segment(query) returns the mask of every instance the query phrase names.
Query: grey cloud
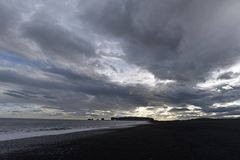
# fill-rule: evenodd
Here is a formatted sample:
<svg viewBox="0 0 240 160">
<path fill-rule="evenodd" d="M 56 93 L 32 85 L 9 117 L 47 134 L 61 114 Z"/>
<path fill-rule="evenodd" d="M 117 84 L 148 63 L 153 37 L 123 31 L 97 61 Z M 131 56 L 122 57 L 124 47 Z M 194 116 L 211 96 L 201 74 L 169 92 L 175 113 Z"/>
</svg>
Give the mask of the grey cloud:
<svg viewBox="0 0 240 160">
<path fill-rule="evenodd" d="M 240 106 L 237 105 L 233 106 L 222 107 L 214 108 L 210 108 L 203 110 L 207 113 L 211 112 L 216 113 L 221 112 L 219 113 L 224 112 L 233 112 L 240 109 Z"/>
<path fill-rule="evenodd" d="M 14 71 L 0 71 L 0 80 L 1 82 L 10 83 L 18 85 L 29 86 L 34 88 L 34 87 L 38 88 L 53 89 L 66 89 L 75 88 L 72 85 L 68 84 L 63 85 L 62 83 L 58 83 L 50 81 L 34 79 L 33 78 L 25 77 L 25 76 L 18 73 Z"/>
<path fill-rule="evenodd" d="M 53 96 L 49 95 L 44 95 L 43 97 L 47 99 L 54 100 L 58 99 L 57 98 Z"/>
<path fill-rule="evenodd" d="M 105 80 L 106 82 L 107 78 L 102 76 L 101 77 L 96 75 L 95 79 L 92 78 L 92 77 L 82 74 L 78 74 L 73 72 L 72 70 L 68 69 L 53 67 L 49 68 L 42 69 L 42 70 L 47 73 L 52 73 L 58 75 L 59 75 L 68 79 L 69 80 L 77 81 L 82 82 L 89 82 L 93 84 L 95 83 L 99 83 L 99 81 L 103 81 Z"/>
<path fill-rule="evenodd" d="M 186 86 L 181 84 L 172 84 L 174 85 L 170 86 L 163 91 L 158 91 L 155 93 L 154 94 L 156 97 L 156 99 L 160 99 L 164 103 L 173 104 L 174 106 L 183 107 L 187 105 L 188 104 L 204 107 L 211 105 L 211 103 L 214 103 L 209 99 L 212 99 L 213 95 L 212 92 L 195 89 L 190 86 Z"/>
<path fill-rule="evenodd" d="M 125 101 L 135 105 L 146 105 L 147 101 L 144 95 L 141 94 L 141 92 L 144 92 L 144 88 L 138 87 L 129 87 L 119 86 L 114 84 L 110 82 L 105 78 L 107 77 L 90 77 L 85 75 L 81 75 L 71 72 L 71 71 L 58 68 L 54 68 L 50 69 L 47 69 L 46 71 L 66 77 L 69 81 L 71 81 L 75 82 L 77 86 L 76 87 L 73 91 L 86 93 L 92 95 L 96 96 L 98 97 L 100 102 L 103 101 L 103 102 L 102 106 L 107 105 L 103 103 L 109 100 L 103 100 L 106 99 L 112 99 L 112 104 L 110 105 L 114 105 L 114 100 L 114 99 L 118 99 L 117 102 L 121 101 Z M 131 91 L 131 93 L 136 93 L 134 94 L 130 94 Z"/>
<path fill-rule="evenodd" d="M 174 108 L 169 111 L 170 112 L 185 112 L 190 110 L 186 108 L 185 108 Z"/>
<path fill-rule="evenodd" d="M 24 37 L 31 40 L 40 46 L 41 50 L 46 54 L 53 54 L 62 56 L 67 58 L 70 57 L 83 54 L 83 55 L 90 56 L 94 55 L 94 45 L 80 37 L 77 36 L 72 33 L 58 24 L 52 24 L 55 23 L 47 19 L 48 20 L 41 20 L 46 18 L 42 17 L 39 18 L 33 19 L 30 23 L 24 24 L 22 25 L 23 33 L 22 33 Z M 68 56 L 65 55 L 67 54 Z"/>
<path fill-rule="evenodd" d="M 8 6 L 4 6 L 6 5 L 0 3 L 0 17 L 1 21 L 0 28 L 0 32 L 1 34 L 5 34 L 9 27 L 13 24 L 15 18 L 16 17 L 11 14 L 11 10 Z"/>
<path fill-rule="evenodd" d="M 13 97 L 26 99 L 26 97 L 18 94 L 6 92 L 3 92 L 3 94 L 8 95 Z"/>
<path fill-rule="evenodd" d="M 37 96 L 35 95 L 31 95 L 22 91 L 8 90 L 7 90 L 4 92 L 2 93 L 4 94 L 15 97 L 19 98 L 28 99 L 33 98 L 37 98 Z"/>
<path fill-rule="evenodd" d="M 224 28 L 225 22 L 220 22 L 216 24 L 212 22 L 211 18 L 215 18 L 217 9 L 225 5 L 224 1 L 218 1 L 214 0 L 208 1 L 184 0 L 176 1 L 169 1 L 165 0 L 161 1 L 156 1 L 134 0 L 128 1 L 122 0 L 120 1 L 105 1 L 97 7 L 90 5 L 90 9 L 82 15 L 81 15 L 97 33 L 108 35 L 110 38 L 117 39 L 123 43 L 121 43 L 127 56 L 127 60 L 150 70 L 157 76 L 161 78 L 175 79 L 183 82 L 194 83 L 204 80 L 209 72 L 217 67 L 229 65 L 233 63 L 239 55 L 238 49 L 239 47 L 238 43 L 233 42 L 236 37 L 229 38 L 233 31 Z M 212 29 L 219 26 L 219 29 L 226 29 L 222 38 L 217 37 L 223 32 Z M 208 35 L 212 33 L 213 37 L 207 39 Z M 229 3 L 234 4 L 234 0 Z M 229 39 L 228 43 L 225 39 Z"/>
<path fill-rule="evenodd" d="M 37 61 L 44 61 L 44 65 L 33 67 L 3 55 L 4 60 L 26 66 L 24 70 L 30 68 L 36 72 L 41 72 L 44 78 L 23 74 L 17 67 L 12 71 L 0 65 L 0 82 L 10 88 L 2 92 L 6 102 L 33 103 L 44 105 L 48 105 L 53 108 L 80 113 L 82 109 L 97 110 L 128 109 L 140 106 L 152 106 L 162 107 L 168 105 L 174 108 L 170 112 L 186 112 L 188 104 L 200 107 L 202 112 L 224 114 L 237 113 L 237 107 L 230 107 L 215 109 L 208 108 L 216 103 L 222 103 L 234 101 L 240 99 L 240 88 L 233 85 L 231 90 L 224 90 L 219 86 L 220 93 L 208 90 L 202 90 L 196 87 L 197 82 L 204 82 L 212 71 L 219 68 L 230 66 L 239 60 L 239 27 L 238 15 L 228 11 L 238 9 L 230 6 L 240 6 L 238 0 L 231 0 L 227 2 L 223 0 L 154 0 L 150 1 L 144 0 L 86 0 L 72 1 L 67 4 L 63 1 L 39 2 L 29 0 L 25 2 L 10 1 L 9 3 L 0 2 L 0 51 L 6 51 L 8 55 L 17 54 L 23 58 L 33 58 Z M 119 49 L 124 51 L 124 55 L 118 56 L 130 65 L 135 65 L 140 68 L 153 73 L 157 78 L 175 80 L 173 84 L 159 84 L 151 89 L 143 85 L 122 85 L 111 81 L 111 77 L 101 75 L 95 70 L 103 70 L 104 66 L 100 67 L 95 65 L 102 60 L 101 54 L 94 53 L 98 49 L 97 40 L 101 42 L 106 40 L 119 43 Z M 218 79 L 233 79 L 240 75 L 232 72 L 226 72 L 218 77 Z M 103 62 L 102 65 L 108 66 L 113 72 L 119 72 L 126 66 L 110 65 Z M 196 113 L 188 113 L 191 117 Z"/>
<path fill-rule="evenodd" d="M 231 72 L 227 72 L 223 74 L 218 77 L 218 79 L 229 79 L 236 78 L 239 74 Z"/>
<path fill-rule="evenodd" d="M 55 1 L 49 2 L 35 2 L 31 0 L 28 0 L 24 2 L 10 0 L 9 2 L 0 2 L 1 13 L 1 17 L 0 31 L 1 35 L 0 42 L 1 51 L 18 54 L 25 57 L 33 59 L 40 58 L 38 59 L 48 60 L 49 63 L 55 63 L 55 60 L 62 60 L 77 61 L 85 56 L 87 57 L 91 57 L 95 55 L 95 45 L 87 32 L 83 31 L 78 31 L 77 29 L 81 28 L 81 24 L 77 20 L 75 25 L 79 25 L 74 30 L 61 23 L 62 23 L 63 18 L 70 20 L 71 15 L 67 15 L 67 12 L 63 13 L 59 12 L 66 7 L 70 7 L 75 8 Z M 64 23 L 68 23 L 67 20 L 64 20 Z M 74 13 L 74 10 L 71 11 Z"/>
<path fill-rule="evenodd" d="M 140 88 L 128 87 L 120 86 L 116 85 L 105 80 L 97 80 L 87 76 L 74 74 L 67 70 L 55 69 L 46 69 L 45 72 L 57 74 L 67 78 L 66 80 L 62 79 L 62 82 L 55 82 L 52 80 L 33 79 L 17 73 L 12 71 L 0 71 L 0 81 L 6 83 L 17 85 L 24 89 L 20 91 L 6 91 L 3 93 L 13 97 L 22 98 L 29 100 L 29 102 L 45 103 L 53 105 L 57 105 L 67 110 L 71 110 L 72 108 L 79 109 L 83 107 L 95 108 L 97 107 L 106 108 L 110 108 L 114 107 L 123 108 L 136 106 L 141 105 L 147 105 L 147 101 L 145 97 L 139 92 L 145 92 Z M 88 99 L 87 95 L 94 97 L 90 104 L 87 100 Z M 33 92 L 38 89 L 39 93 Z M 53 79 L 55 77 L 49 77 L 49 79 Z M 134 92 L 134 94 L 130 94 L 130 92 Z"/>
</svg>

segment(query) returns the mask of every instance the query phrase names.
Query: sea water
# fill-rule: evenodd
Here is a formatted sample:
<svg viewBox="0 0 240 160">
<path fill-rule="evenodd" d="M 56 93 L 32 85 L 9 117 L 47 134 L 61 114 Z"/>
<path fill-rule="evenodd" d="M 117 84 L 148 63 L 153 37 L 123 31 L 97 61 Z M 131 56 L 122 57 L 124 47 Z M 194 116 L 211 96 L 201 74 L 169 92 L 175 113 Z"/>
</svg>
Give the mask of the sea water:
<svg viewBox="0 0 240 160">
<path fill-rule="evenodd" d="M 109 121 L 87 120 L 60 120 L 38 119 L 0 119 L 0 141 L 4 141 L 18 139 L 34 137 L 49 135 L 56 135 L 77 132 L 101 129 L 108 129 L 121 128 L 134 126 L 143 124 L 147 124 L 149 122 L 143 121 Z"/>
</svg>

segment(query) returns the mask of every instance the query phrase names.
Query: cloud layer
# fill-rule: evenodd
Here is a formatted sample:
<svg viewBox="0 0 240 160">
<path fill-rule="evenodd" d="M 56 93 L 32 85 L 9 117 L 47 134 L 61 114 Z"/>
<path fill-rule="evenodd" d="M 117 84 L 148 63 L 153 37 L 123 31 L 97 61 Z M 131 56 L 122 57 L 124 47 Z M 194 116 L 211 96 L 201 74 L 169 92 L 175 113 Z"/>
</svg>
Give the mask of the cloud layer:
<svg viewBox="0 0 240 160">
<path fill-rule="evenodd" d="M 1 117 L 36 117 L 69 118 L 106 117 L 124 115 L 150 116 L 159 119 L 184 119 L 200 117 L 238 117 L 240 110 L 240 44 L 240 15 L 240 2 L 236 0 L 205 0 L 201 1 L 193 0 L 104 0 L 100 1 L 94 0 L 42 1 L 27 0 L 23 2 L 11 0 L 7 2 L 0 2 L 0 105 Z"/>
</svg>

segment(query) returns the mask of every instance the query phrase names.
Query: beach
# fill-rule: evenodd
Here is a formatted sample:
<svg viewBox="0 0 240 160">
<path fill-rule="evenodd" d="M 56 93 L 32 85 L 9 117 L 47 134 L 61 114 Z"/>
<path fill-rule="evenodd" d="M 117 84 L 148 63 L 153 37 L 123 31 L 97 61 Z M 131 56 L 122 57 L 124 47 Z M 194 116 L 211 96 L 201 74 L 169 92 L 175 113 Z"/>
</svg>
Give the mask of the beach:
<svg viewBox="0 0 240 160">
<path fill-rule="evenodd" d="M 24 143 L 35 142 L 27 148 L 15 151 L 0 154 L 0 160 L 48 160 L 92 160 L 90 159 L 107 160 L 114 159 L 119 160 L 136 159 L 151 160 L 155 159 L 178 160 L 226 160 L 240 160 L 240 120 L 192 120 L 190 121 L 155 122 L 147 125 L 142 125 L 130 128 L 116 129 L 109 129 L 83 132 L 52 136 L 38 137 L 19 140 L 18 143 L 24 146 Z M 14 147 L 14 143 L 18 140 L 10 141 Z M 42 143 L 37 143 L 36 141 L 40 141 Z"/>
</svg>

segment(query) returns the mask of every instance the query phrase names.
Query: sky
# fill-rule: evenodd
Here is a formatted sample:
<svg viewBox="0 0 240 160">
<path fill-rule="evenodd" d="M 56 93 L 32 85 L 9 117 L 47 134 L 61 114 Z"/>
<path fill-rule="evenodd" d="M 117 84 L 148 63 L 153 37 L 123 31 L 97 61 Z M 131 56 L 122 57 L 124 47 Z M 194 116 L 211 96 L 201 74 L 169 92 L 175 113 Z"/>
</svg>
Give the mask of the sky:
<svg viewBox="0 0 240 160">
<path fill-rule="evenodd" d="M 119 116 L 135 116 L 152 117 L 158 120 L 173 120 L 199 118 L 223 118 L 240 117 L 240 0 L 235 0 L 99 0 L 0 0 L 0 118 L 73 118 L 80 119 Z"/>
</svg>

